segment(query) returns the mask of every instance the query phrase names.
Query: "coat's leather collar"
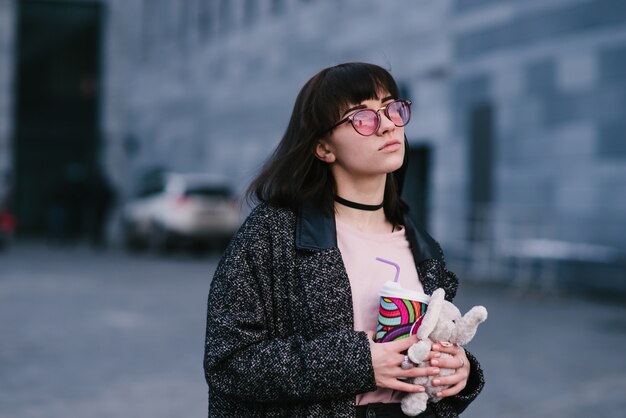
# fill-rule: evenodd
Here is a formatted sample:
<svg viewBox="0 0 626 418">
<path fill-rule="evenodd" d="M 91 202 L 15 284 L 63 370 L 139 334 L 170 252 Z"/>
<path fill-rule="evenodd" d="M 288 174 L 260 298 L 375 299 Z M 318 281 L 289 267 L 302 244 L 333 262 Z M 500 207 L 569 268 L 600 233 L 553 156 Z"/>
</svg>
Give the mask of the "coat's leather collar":
<svg viewBox="0 0 626 418">
<path fill-rule="evenodd" d="M 404 215 L 404 225 L 406 229 L 406 235 L 410 245 L 416 263 L 431 259 L 436 259 L 442 261 L 442 253 L 439 245 L 426 231 L 420 224 L 415 224 L 407 214 Z"/>
<path fill-rule="evenodd" d="M 334 216 L 325 214 L 319 207 L 312 202 L 304 202 L 297 215 L 296 226 L 296 234 L 295 245 L 298 250 L 318 251 L 337 247 L 336 226 Z M 404 224 L 406 231 L 406 235 L 411 247 L 416 264 L 429 259 L 441 259 L 439 247 L 435 240 L 420 226 L 413 223 L 409 216 L 405 215 Z"/>
<path fill-rule="evenodd" d="M 296 237 L 295 244 L 297 249 L 302 250 L 311 250 L 315 251 L 337 247 L 336 229 L 335 218 L 326 214 L 316 205 L 312 202 L 304 202 L 297 215 L 296 226 Z"/>
</svg>

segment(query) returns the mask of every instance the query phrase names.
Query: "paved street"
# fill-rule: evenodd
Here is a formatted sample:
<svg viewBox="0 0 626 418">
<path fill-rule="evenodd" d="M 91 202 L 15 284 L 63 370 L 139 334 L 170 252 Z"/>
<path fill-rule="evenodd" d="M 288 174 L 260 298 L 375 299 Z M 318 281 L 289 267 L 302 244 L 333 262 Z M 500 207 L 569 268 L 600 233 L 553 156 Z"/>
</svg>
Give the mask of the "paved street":
<svg viewBox="0 0 626 418">
<path fill-rule="evenodd" d="M 206 416 L 207 395 L 201 366 L 206 295 L 216 259 L 176 253 L 165 259 L 148 254 L 130 255 L 115 249 L 100 253 L 83 246 L 61 249 L 50 248 L 40 243 L 18 244 L 0 257 L 0 418 L 121 417 L 177 418 Z M 483 304 L 489 309 L 489 318 L 468 348 L 482 361 L 488 382 L 482 395 L 463 416 L 468 417 L 622 417 L 626 408 L 626 358 L 622 351 L 626 343 L 626 306 L 563 296 L 546 296 L 517 293 L 511 290 L 464 285 L 456 302 L 464 310 L 475 304 Z"/>
<path fill-rule="evenodd" d="M 144 417 L 197 417 L 206 415 L 207 393 L 201 366 L 207 290 L 214 265 L 211 261 L 180 255 L 164 261 L 148 255 L 132 256 L 117 251 L 100 254 L 83 247 L 65 250 L 50 250 L 40 245 L 17 246 L 0 257 L 0 418 L 73 417 L 77 418 Z"/>
</svg>

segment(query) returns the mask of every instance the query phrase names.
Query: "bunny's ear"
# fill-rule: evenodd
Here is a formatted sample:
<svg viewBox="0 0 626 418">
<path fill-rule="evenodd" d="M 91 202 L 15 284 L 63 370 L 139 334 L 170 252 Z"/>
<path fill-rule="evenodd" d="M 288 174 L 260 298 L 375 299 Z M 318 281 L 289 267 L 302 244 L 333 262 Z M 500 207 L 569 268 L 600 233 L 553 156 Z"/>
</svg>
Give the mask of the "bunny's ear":
<svg viewBox="0 0 626 418">
<path fill-rule="evenodd" d="M 417 333 L 419 340 L 426 340 L 435 328 L 442 308 L 445 296 L 445 292 L 441 287 L 440 289 L 435 290 L 432 295 L 422 322 Z"/>
</svg>

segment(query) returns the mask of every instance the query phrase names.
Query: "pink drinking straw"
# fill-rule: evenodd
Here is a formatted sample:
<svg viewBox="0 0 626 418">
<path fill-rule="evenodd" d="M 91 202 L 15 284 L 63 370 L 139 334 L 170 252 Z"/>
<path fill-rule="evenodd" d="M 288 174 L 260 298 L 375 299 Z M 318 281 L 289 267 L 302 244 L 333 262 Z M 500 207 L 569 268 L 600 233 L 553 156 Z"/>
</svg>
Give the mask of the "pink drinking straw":
<svg viewBox="0 0 626 418">
<path fill-rule="evenodd" d="M 400 270 L 400 266 L 397 264 L 388 260 L 377 257 L 376 260 L 380 261 L 387 264 L 394 266 L 396 268 L 395 279 L 394 277 L 394 282 L 397 282 L 398 280 Z"/>
</svg>

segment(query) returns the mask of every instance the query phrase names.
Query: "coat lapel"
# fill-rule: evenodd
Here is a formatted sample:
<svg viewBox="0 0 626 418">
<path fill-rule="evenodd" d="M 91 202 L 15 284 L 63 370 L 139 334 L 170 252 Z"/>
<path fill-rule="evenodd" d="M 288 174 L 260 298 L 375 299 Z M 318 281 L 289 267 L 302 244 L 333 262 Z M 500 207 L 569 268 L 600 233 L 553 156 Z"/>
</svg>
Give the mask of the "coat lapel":
<svg viewBox="0 0 626 418">
<path fill-rule="evenodd" d="M 409 217 L 405 216 L 406 235 L 414 258 L 423 289 L 426 294 L 431 295 L 436 288 L 439 287 L 440 278 L 443 271 L 441 259 L 442 256 L 437 243 L 420 225 L 413 223 Z"/>
<path fill-rule="evenodd" d="M 353 329 L 353 313 L 351 289 L 345 268 L 337 247 L 329 249 L 316 251 L 299 252 L 298 257 L 299 275 L 302 279 L 302 284 L 305 296 L 305 303 L 308 307 L 310 315 L 310 322 L 307 327 L 313 334 L 330 331 Z"/>
<path fill-rule="evenodd" d="M 420 279 L 421 280 L 423 289 L 425 294 L 431 295 L 439 286 L 440 279 L 442 272 L 442 265 L 438 260 L 434 259 L 429 259 L 424 261 L 423 261 L 417 265 L 417 268 Z"/>
<path fill-rule="evenodd" d="M 337 246 L 335 219 L 333 215 L 324 214 L 317 205 L 312 202 L 305 202 L 301 208 L 296 221 L 296 246 L 298 261 L 299 277 L 301 277 L 306 300 L 311 315 L 310 322 L 311 332 L 316 333 L 333 330 L 353 329 L 353 313 L 351 289 L 345 266 Z"/>
</svg>

